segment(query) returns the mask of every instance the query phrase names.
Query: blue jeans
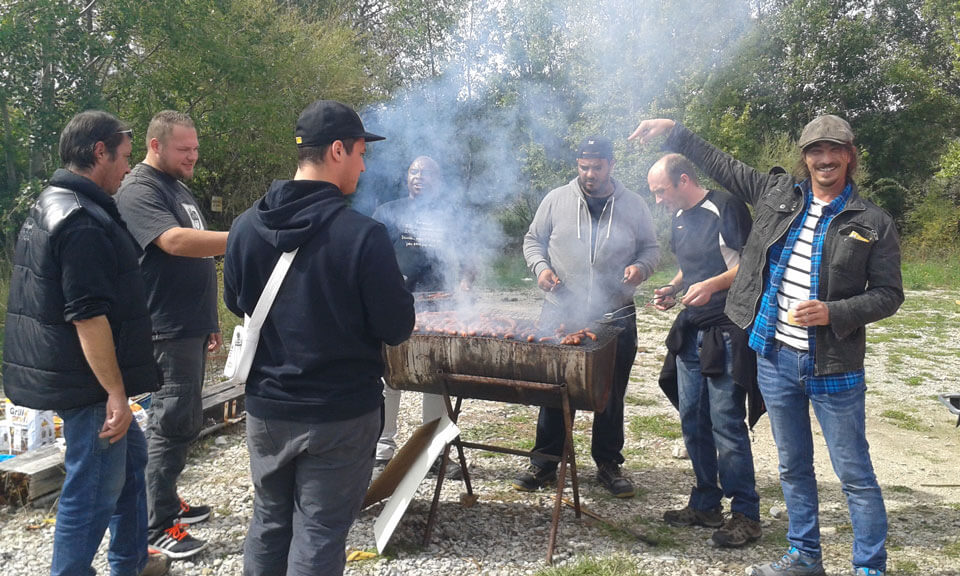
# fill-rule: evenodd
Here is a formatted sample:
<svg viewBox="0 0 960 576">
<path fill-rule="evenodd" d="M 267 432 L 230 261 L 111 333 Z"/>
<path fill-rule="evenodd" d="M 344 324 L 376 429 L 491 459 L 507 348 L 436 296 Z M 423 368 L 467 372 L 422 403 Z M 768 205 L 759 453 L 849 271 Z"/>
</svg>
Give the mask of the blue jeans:
<svg viewBox="0 0 960 576">
<path fill-rule="evenodd" d="M 808 354 L 787 347 L 775 346 L 768 357 L 758 357 L 758 382 L 765 401 L 778 454 L 780 479 L 789 517 L 788 542 L 804 553 L 816 557 L 821 556 L 818 516 L 818 496 L 813 457 L 813 445 L 809 409 L 811 403 L 824 436 L 834 470 L 846 496 L 853 532 L 853 566 L 886 570 L 886 549 L 887 519 L 883 498 L 872 465 L 865 433 L 865 386 L 837 393 L 808 395 L 805 391 L 804 370 Z"/>
<path fill-rule="evenodd" d="M 348 531 L 359 513 L 372 473 L 375 449 L 381 426 L 381 410 L 376 410 L 350 420 L 313 424 L 247 416 L 247 439 L 255 496 L 253 513 L 244 546 L 244 576 L 335 576 L 343 573 L 345 565 L 345 547 Z"/>
<path fill-rule="evenodd" d="M 742 514 L 753 520 L 759 520 L 759 497 L 755 488 L 754 466 L 748 430 L 746 424 L 746 390 L 734 382 L 732 375 L 733 358 L 729 334 L 724 333 L 726 371 L 721 377 L 703 377 L 700 368 L 699 349 L 702 338 L 702 331 L 690 331 L 685 339 L 684 345 L 677 357 L 679 408 L 683 437 L 696 477 L 696 484 L 690 492 L 689 507 L 698 510 L 708 510 L 720 507 L 723 495 L 731 498 L 731 510 Z"/>
<path fill-rule="evenodd" d="M 51 575 L 90 576 L 95 574 L 91 564 L 106 529 L 110 529 L 108 560 L 112 576 L 136 576 L 147 562 L 147 519 L 144 471 L 147 458 L 145 437 L 136 422 L 132 422 L 126 435 L 114 444 L 98 437 L 106 417 L 105 402 L 80 408 L 57 411 L 63 421 L 63 433 L 66 441 L 65 464 L 66 476 L 59 501 L 55 530 Z"/>
</svg>

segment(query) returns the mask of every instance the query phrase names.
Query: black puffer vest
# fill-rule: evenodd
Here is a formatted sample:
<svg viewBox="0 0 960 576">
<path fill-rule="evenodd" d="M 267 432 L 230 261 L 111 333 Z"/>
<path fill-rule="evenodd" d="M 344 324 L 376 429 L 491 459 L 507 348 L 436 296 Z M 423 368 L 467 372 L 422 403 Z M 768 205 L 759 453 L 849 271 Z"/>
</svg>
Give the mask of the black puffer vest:
<svg viewBox="0 0 960 576">
<path fill-rule="evenodd" d="M 153 356 L 151 336 L 151 322 L 146 303 L 145 290 L 138 263 L 138 248 L 116 211 L 104 207 L 113 200 L 91 182 L 92 190 L 70 189 L 50 186 L 42 192 L 21 229 L 17 241 L 6 318 L 3 360 L 3 391 L 15 404 L 37 409 L 70 409 L 105 401 L 107 396 L 86 361 L 74 325 L 64 320 L 64 298 L 60 266 L 54 246 L 57 234 L 75 224 L 102 226 L 115 249 L 117 268 L 116 299 L 107 316 L 112 329 L 116 352 L 127 395 L 131 396 L 160 389 L 161 377 Z"/>
</svg>

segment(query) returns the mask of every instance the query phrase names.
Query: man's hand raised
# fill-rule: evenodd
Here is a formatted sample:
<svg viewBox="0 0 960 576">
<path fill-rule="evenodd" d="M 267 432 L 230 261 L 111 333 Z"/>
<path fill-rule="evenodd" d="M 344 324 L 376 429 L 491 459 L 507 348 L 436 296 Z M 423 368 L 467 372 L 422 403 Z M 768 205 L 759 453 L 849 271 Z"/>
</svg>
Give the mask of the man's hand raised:
<svg viewBox="0 0 960 576">
<path fill-rule="evenodd" d="M 670 119 L 652 119 L 642 121 L 634 132 L 628 138 L 628 140 L 636 140 L 639 144 L 644 145 L 657 136 L 664 134 L 675 126 L 675 121 Z"/>
</svg>

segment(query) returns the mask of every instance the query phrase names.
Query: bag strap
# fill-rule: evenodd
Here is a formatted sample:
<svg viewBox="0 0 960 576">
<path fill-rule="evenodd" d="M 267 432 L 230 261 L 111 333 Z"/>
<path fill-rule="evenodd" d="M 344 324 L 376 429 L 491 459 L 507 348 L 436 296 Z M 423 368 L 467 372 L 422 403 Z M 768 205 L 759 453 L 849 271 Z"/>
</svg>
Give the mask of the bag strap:
<svg viewBox="0 0 960 576">
<path fill-rule="evenodd" d="M 285 276 L 289 268 L 299 249 L 298 247 L 292 251 L 282 253 L 265 286 L 250 318 L 248 329 L 252 327 L 259 329 L 262 325 L 273 303 Z"/>
</svg>

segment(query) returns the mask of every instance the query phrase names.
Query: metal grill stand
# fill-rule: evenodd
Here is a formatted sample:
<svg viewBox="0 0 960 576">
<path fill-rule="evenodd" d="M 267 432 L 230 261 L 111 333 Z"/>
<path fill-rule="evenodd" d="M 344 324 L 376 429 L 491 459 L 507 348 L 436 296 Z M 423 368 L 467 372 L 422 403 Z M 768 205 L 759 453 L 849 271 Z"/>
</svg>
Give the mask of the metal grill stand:
<svg viewBox="0 0 960 576">
<path fill-rule="evenodd" d="M 451 401 L 450 384 L 463 384 L 501 386 L 547 393 L 556 397 L 557 402 L 543 405 L 553 407 L 558 404 L 562 407 L 565 435 L 565 441 L 562 453 L 559 457 L 538 453 L 537 456 L 550 460 L 559 462 L 555 500 L 546 556 L 546 564 L 551 565 L 554 552 L 565 483 L 566 469 L 569 463 L 576 518 L 581 518 L 581 513 L 575 453 L 573 441 L 573 415 L 567 386 L 563 384 L 555 384 L 439 372 L 442 383 L 442 393 L 449 418 L 456 424 L 462 407 L 463 396 L 457 396 L 455 405 Z M 472 486 L 464 452 L 465 448 L 530 457 L 534 453 L 530 451 L 524 451 L 498 446 L 462 441 L 458 435 L 451 445 L 456 446 L 468 498 L 473 498 Z M 424 546 L 429 545 L 434 525 L 451 444 L 444 448 L 442 461 L 438 471 L 435 491 L 429 514 L 424 536 Z"/>
</svg>

